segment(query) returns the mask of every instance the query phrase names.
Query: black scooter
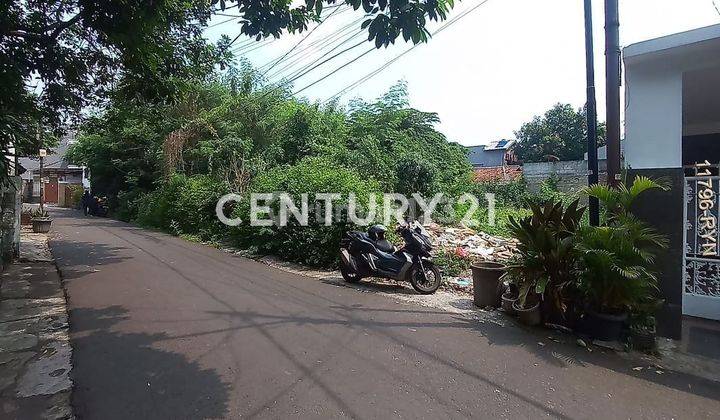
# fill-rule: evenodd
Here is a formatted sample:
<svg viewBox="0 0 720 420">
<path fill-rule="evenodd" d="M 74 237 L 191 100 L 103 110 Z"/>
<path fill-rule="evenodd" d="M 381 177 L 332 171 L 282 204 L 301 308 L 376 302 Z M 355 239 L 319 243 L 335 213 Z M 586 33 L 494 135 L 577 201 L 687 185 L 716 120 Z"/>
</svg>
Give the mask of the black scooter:
<svg viewBox="0 0 720 420">
<path fill-rule="evenodd" d="M 343 277 L 347 282 L 355 283 L 366 277 L 378 277 L 410 282 L 414 289 L 421 294 L 432 294 L 438 289 L 442 282 L 441 272 L 434 264 L 430 255 L 432 248 L 427 233 L 418 222 L 407 223 L 398 226 L 397 233 L 403 238 L 404 246 L 397 250 L 385 237 L 386 228 L 381 225 L 376 225 L 369 228 L 367 233 L 356 231 L 348 232 L 340 244 L 340 255 L 341 259 L 340 270 Z"/>
</svg>

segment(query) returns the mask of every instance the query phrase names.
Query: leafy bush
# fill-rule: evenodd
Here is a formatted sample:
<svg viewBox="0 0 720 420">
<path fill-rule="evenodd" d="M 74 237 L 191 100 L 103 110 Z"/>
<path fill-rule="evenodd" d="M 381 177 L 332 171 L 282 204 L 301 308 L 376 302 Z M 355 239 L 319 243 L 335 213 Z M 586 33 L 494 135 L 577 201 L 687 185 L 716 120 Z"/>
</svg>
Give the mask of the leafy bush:
<svg viewBox="0 0 720 420">
<path fill-rule="evenodd" d="M 140 225 L 162 229 L 177 235 L 184 234 L 198 235 L 203 240 L 211 239 L 223 234 L 224 228 L 215 215 L 215 206 L 220 197 L 228 192 L 227 186 L 214 180 L 207 176 L 199 175 L 188 177 L 181 175 L 175 175 L 167 181 L 161 184 L 159 188 L 151 192 L 140 196 L 133 200 L 129 197 L 125 198 L 127 214 L 131 214 L 136 207 L 137 215 L 135 219 Z"/>
<path fill-rule="evenodd" d="M 306 193 L 309 197 L 308 216 L 309 226 L 300 226 L 295 218 L 289 217 L 287 226 L 250 226 L 249 221 L 250 200 L 242 200 L 236 208 L 234 215 L 240 217 L 243 223 L 235 229 L 233 238 L 240 246 L 254 248 L 257 252 L 277 255 L 289 260 L 316 265 L 332 265 L 337 263 L 338 244 L 346 231 L 358 228 L 345 219 L 324 227 L 324 201 L 314 202 L 317 193 L 339 193 L 343 198 L 333 201 L 333 208 L 339 208 L 346 204 L 350 193 L 356 194 L 359 204 L 367 208 L 370 198 L 380 188 L 375 181 L 364 179 L 350 170 L 339 167 L 331 161 L 318 158 L 306 158 L 294 165 L 275 168 L 257 177 L 252 184 L 250 190 L 259 193 L 281 191 L 286 192 L 291 196 L 296 207 L 300 208 L 300 195 Z M 280 205 L 276 200 L 270 204 L 276 215 Z"/>
<path fill-rule="evenodd" d="M 70 190 L 70 198 L 67 202 L 67 206 L 70 208 L 74 208 L 78 207 L 84 193 L 84 189 L 82 185 L 73 184 L 68 186 Z"/>
<path fill-rule="evenodd" d="M 652 269 L 655 259 L 654 251 L 667 246 L 667 239 L 653 228 L 630 213 L 630 209 L 636 198 L 645 191 L 656 189 L 664 189 L 664 186 L 646 177 L 636 177 L 629 188 L 623 184 L 616 188 L 603 185 L 590 186 L 586 191 L 590 196 L 597 197 L 607 211 L 605 226 L 596 227 L 586 226 L 577 231 L 577 249 L 579 256 L 579 263 L 577 274 L 580 287 L 589 306 L 600 313 L 621 313 L 635 308 L 653 298 L 657 291 L 657 278 Z"/>
<path fill-rule="evenodd" d="M 520 290 L 520 300 L 522 304 L 532 298 L 548 296 L 555 310 L 564 311 L 567 289 L 575 285 L 575 258 L 573 236 L 579 226 L 585 207 L 580 207 L 577 200 L 565 208 L 561 201 L 549 201 L 542 204 L 531 203 L 532 215 L 521 219 L 510 218 L 510 228 L 514 237 L 519 241 L 517 255 L 508 267 L 508 275 Z"/>
</svg>

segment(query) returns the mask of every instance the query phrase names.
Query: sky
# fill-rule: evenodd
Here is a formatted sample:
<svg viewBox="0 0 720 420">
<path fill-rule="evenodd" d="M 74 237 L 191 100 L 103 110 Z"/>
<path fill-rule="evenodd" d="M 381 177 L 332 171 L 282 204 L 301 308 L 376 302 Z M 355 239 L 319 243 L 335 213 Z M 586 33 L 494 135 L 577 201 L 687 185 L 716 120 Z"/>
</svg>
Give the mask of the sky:
<svg viewBox="0 0 720 420">
<path fill-rule="evenodd" d="M 422 45 L 415 48 L 371 79 L 344 94 L 339 100 L 342 104 L 355 97 L 373 101 L 401 79 L 408 83 L 411 107 L 437 113 L 441 121 L 437 128 L 451 140 L 469 146 L 514 137 L 514 130 L 560 101 L 581 108 L 586 101 L 583 0 L 488 0 Z M 713 5 L 713 0 L 620 0 L 620 38 L 622 47 L 648 39 L 696 28 L 720 23 L 720 14 Z M 395 45 L 371 52 L 299 94 L 313 101 L 323 101 L 413 46 L 399 38 Z M 603 0 L 593 0 L 596 87 L 599 119 L 605 120 Z M 241 55 L 257 67 L 285 54 L 306 35 L 302 34 L 286 34 L 278 40 L 263 44 L 253 51 L 247 51 Z M 347 24 L 361 17 L 363 12 L 339 9 L 302 42 L 296 50 L 331 35 Z M 370 42 L 343 54 L 321 66 L 294 82 L 294 91 L 309 85 L 372 47 Z M 205 31 L 207 38 L 213 40 L 225 33 L 233 39 L 240 29 L 236 22 L 219 23 L 229 18 L 216 15 L 210 23 L 217 25 Z M 312 61 L 336 44 L 319 49 L 308 49 L 306 58 L 270 80 L 275 80 Z M 457 16 L 479 4 L 483 0 L 458 0 L 449 17 Z M 354 44 L 354 40 L 342 46 L 326 57 Z M 431 32 L 443 23 L 434 23 L 428 26 Z M 281 62 L 268 75 L 283 67 Z"/>
</svg>

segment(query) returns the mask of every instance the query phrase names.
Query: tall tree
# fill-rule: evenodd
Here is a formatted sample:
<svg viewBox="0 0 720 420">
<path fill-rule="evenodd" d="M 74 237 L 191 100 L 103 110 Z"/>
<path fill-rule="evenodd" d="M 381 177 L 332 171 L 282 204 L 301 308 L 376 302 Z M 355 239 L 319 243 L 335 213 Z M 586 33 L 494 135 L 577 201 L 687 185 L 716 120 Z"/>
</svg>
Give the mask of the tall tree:
<svg viewBox="0 0 720 420">
<path fill-rule="evenodd" d="M 161 0 L 150 2 L 139 0 L 2 0 L 0 4 L 0 150 L 0 179 L 7 175 L 5 155 L 10 141 L 26 149 L 32 148 L 33 128 L 38 122 L 57 127 L 62 120 L 74 115 L 93 99 L 107 99 L 108 90 L 121 80 L 132 88 L 125 91 L 138 96 L 166 99 L 173 94 L 173 79 L 203 76 L 229 58 L 228 46 L 241 35 L 263 38 L 269 36 L 279 37 L 284 30 L 292 32 L 306 30 L 309 22 L 318 21 L 324 6 L 337 7 L 347 4 L 357 11 L 361 9 L 368 17 L 360 26 L 368 31 L 368 37 L 378 48 L 394 42 L 400 36 L 415 43 L 427 41 L 429 33 L 425 27 L 428 20 L 444 20 L 454 0 L 421 1 L 417 0 L 307 0 L 299 4 L 289 1 L 249 0 Z M 201 32 L 213 14 L 232 10 L 239 13 L 240 29 L 232 39 L 226 36 L 215 46 L 208 46 Z"/>
<path fill-rule="evenodd" d="M 527 162 L 537 162 L 546 161 L 555 157 L 562 161 L 569 160 L 582 160 L 587 149 L 587 124 L 584 109 L 575 109 L 569 104 L 556 104 L 542 116 L 537 116 L 531 121 L 523 125 L 515 134 L 518 141 L 515 150 L 517 157 L 521 160 Z M 598 127 L 598 146 L 605 145 L 605 126 L 602 122 Z"/>
</svg>

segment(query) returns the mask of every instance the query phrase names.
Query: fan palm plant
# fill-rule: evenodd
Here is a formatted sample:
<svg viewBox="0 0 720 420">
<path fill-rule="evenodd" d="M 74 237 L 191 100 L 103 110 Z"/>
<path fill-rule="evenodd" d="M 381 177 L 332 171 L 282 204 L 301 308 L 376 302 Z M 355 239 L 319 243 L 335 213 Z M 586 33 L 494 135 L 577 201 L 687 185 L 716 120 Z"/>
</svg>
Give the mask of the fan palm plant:
<svg viewBox="0 0 720 420">
<path fill-rule="evenodd" d="M 607 210 L 607 218 L 605 226 L 596 227 L 586 226 L 579 229 L 576 236 L 576 248 L 579 264 L 576 272 L 579 287 L 591 309 L 604 314 L 623 313 L 657 292 L 657 278 L 652 269 L 655 259 L 655 250 L 667 247 L 667 239 L 653 228 L 633 215 L 630 211 L 632 205 L 639 195 L 646 191 L 656 189 L 665 189 L 665 185 L 645 177 L 637 176 L 630 187 L 621 184 L 618 188 L 597 184 L 586 189 L 587 194 L 597 198 Z"/>
</svg>

